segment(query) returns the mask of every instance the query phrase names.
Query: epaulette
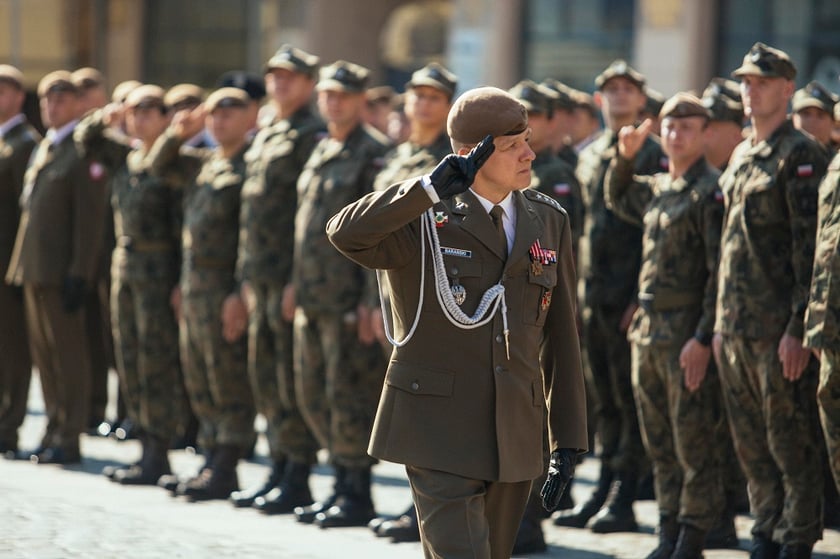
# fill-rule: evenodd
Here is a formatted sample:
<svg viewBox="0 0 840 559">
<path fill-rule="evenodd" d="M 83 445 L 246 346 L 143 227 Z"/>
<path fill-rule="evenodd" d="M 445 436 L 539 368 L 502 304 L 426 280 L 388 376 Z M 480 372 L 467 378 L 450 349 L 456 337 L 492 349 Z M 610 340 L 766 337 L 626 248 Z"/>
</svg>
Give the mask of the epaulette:
<svg viewBox="0 0 840 559">
<path fill-rule="evenodd" d="M 565 212 L 561 205 L 554 199 L 536 190 L 530 189 L 526 189 L 521 192 L 529 199 L 529 200 L 546 204 L 561 212 Z"/>
</svg>

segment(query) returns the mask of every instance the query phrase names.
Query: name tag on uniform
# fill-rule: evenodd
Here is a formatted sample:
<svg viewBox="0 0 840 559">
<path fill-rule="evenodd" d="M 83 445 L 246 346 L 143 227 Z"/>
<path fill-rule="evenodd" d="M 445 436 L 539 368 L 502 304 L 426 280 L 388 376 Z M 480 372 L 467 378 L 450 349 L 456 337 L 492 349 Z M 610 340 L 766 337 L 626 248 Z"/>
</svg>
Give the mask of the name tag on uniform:
<svg viewBox="0 0 840 559">
<path fill-rule="evenodd" d="M 472 252 L 468 250 L 455 248 L 445 247 L 441 246 L 441 251 L 444 255 L 451 256 L 466 258 L 472 258 Z"/>
</svg>

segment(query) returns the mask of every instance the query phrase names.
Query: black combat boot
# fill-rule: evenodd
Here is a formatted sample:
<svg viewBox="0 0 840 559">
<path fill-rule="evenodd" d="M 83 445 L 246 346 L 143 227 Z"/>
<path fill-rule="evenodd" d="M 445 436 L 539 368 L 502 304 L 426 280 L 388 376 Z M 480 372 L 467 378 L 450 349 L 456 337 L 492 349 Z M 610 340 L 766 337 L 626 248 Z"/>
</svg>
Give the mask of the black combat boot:
<svg viewBox="0 0 840 559">
<path fill-rule="evenodd" d="M 535 553 L 540 553 L 546 550 L 546 546 L 543 531 L 541 527 L 541 522 L 544 518 L 543 513 L 544 509 L 540 498 L 536 496 L 532 488 L 522 519 L 520 524 L 514 544 L 513 551 L 513 555 L 525 555 Z M 537 482 L 541 482 L 543 478 L 538 478 Z"/>
<path fill-rule="evenodd" d="M 416 509 L 413 505 L 402 515 L 396 519 L 386 520 L 379 528 L 376 535 L 384 537 L 389 537 L 394 543 L 407 542 L 420 542 L 420 537 L 419 526 L 417 516 Z"/>
<path fill-rule="evenodd" d="M 679 525 L 677 522 L 676 515 L 670 514 L 660 514 L 658 530 L 659 540 L 659 545 L 645 559 L 670 559 L 673 552 L 676 546 L 679 535 Z"/>
<path fill-rule="evenodd" d="M 308 483 L 311 469 L 310 464 L 289 461 L 280 484 L 266 494 L 256 498 L 252 506 L 265 514 L 288 514 L 294 512 L 297 507 L 306 507 L 313 504 L 313 500 Z"/>
<path fill-rule="evenodd" d="M 779 559 L 780 553 L 780 545 L 767 536 L 759 533 L 753 535 L 750 551 L 749 559 Z"/>
<path fill-rule="evenodd" d="M 812 556 L 812 545 L 800 543 L 789 543 L 782 545 L 781 550 L 779 555 L 779 559 L 810 559 Z"/>
<path fill-rule="evenodd" d="M 116 481 L 115 477 L 118 472 L 122 471 L 126 471 L 139 464 L 144 460 L 146 451 L 146 437 L 141 435 L 140 439 L 142 451 L 141 458 L 137 461 L 130 464 L 108 465 L 103 467 L 102 474 L 109 479 L 113 481 Z"/>
<path fill-rule="evenodd" d="M 121 470 L 115 473 L 113 480 L 124 485 L 155 485 L 162 476 L 171 474 L 170 464 L 168 460 L 168 441 L 159 437 L 145 436 L 144 443 L 143 457 L 140 462 L 126 470 Z"/>
<path fill-rule="evenodd" d="M 335 465 L 335 482 L 333 490 L 333 494 L 323 501 L 319 501 L 307 506 L 301 506 L 295 507 L 293 511 L 298 522 L 310 524 L 315 521 L 316 515 L 331 508 L 335 503 L 339 495 L 344 492 L 344 487 L 347 470 L 343 466 Z"/>
<path fill-rule="evenodd" d="M 230 500 L 234 507 L 240 508 L 251 507 L 257 498 L 262 497 L 278 487 L 281 481 L 285 471 L 287 462 L 284 458 L 283 460 L 275 461 L 268 477 L 263 484 L 241 491 L 236 491 L 231 493 Z"/>
<path fill-rule="evenodd" d="M 722 512 L 714 526 L 710 529 L 706 536 L 704 549 L 735 549 L 739 548 L 739 542 L 736 531 L 734 519 L 734 509 L 728 504 Z"/>
<path fill-rule="evenodd" d="M 676 547 L 673 553 L 670 557 L 672 559 L 703 559 L 703 546 L 706 535 L 706 531 L 689 524 L 681 524 Z"/>
<path fill-rule="evenodd" d="M 596 533 L 635 532 L 638 528 L 633 509 L 633 504 L 637 490 L 637 477 L 623 472 L 613 484 L 605 506 L 598 512 L 591 527 L 592 531 Z"/>
<path fill-rule="evenodd" d="M 371 497 L 371 471 L 370 466 L 359 468 L 346 468 L 344 491 L 337 495 L 335 502 L 332 506 L 316 515 L 315 523 L 322 528 L 362 526 L 366 526 L 368 522 L 376 516 Z"/>
<path fill-rule="evenodd" d="M 238 480 L 236 470 L 237 464 L 242 454 L 242 448 L 232 445 L 219 445 L 214 454 L 211 468 L 205 468 L 198 477 L 179 485 L 177 491 L 178 495 L 187 497 L 189 501 L 198 501 L 228 499 L 231 493 L 238 490 Z"/>
<path fill-rule="evenodd" d="M 614 475 L 612 470 L 602 462 L 598 482 L 595 490 L 588 500 L 569 511 L 563 511 L 558 513 L 554 516 L 553 523 L 558 526 L 581 528 L 585 527 L 588 522 L 593 516 L 597 514 L 606 501 L 610 490 Z"/>
<path fill-rule="evenodd" d="M 161 476 L 157 481 L 157 485 L 167 491 L 174 497 L 178 495 L 178 487 L 183 484 L 195 479 L 203 475 L 209 475 L 212 468 L 214 456 L 214 449 L 209 449 L 204 452 L 204 462 L 195 474 L 187 478 L 183 478 L 173 474 L 166 474 Z"/>
</svg>

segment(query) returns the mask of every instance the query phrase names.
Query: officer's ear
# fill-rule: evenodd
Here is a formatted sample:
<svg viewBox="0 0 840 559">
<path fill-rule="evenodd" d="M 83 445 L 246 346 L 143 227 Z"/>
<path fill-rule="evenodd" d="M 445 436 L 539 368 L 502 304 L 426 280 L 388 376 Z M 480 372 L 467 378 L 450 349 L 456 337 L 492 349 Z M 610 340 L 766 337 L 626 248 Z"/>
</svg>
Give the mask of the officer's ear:
<svg viewBox="0 0 840 559">
<path fill-rule="evenodd" d="M 593 99 L 594 103 L 598 109 L 602 109 L 603 107 L 603 100 L 602 93 L 599 91 L 595 91 L 593 94 Z"/>
</svg>

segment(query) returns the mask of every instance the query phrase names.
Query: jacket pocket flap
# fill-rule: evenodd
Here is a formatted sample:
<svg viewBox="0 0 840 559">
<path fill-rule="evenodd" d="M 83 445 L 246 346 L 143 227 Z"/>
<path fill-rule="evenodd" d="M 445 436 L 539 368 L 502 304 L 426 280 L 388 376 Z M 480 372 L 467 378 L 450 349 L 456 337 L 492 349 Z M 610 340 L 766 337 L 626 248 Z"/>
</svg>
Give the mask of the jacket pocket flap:
<svg viewBox="0 0 840 559">
<path fill-rule="evenodd" d="M 387 384 L 396 388 L 418 395 L 451 396 L 453 392 L 454 378 L 454 373 L 447 371 L 424 368 L 395 361 L 389 367 L 386 379 Z"/>
</svg>

